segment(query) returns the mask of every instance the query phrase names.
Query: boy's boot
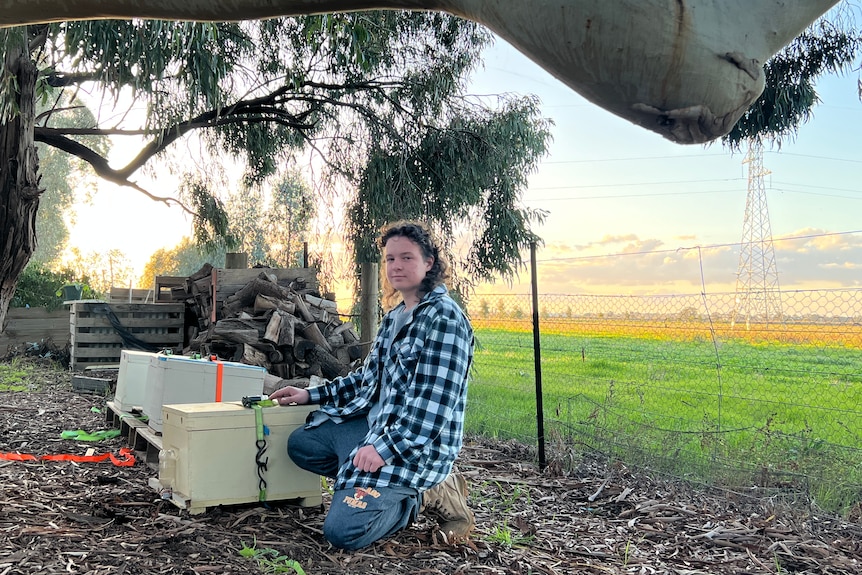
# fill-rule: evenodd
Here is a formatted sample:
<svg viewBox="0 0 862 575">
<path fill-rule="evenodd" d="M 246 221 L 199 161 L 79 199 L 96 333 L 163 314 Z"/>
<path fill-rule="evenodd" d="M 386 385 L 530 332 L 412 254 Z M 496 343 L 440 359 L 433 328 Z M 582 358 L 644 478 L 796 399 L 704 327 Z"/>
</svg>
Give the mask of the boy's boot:
<svg viewBox="0 0 862 575">
<path fill-rule="evenodd" d="M 429 489 L 423 493 L 423 501 L 420 512 L 425 512 L 438 520 L 440 529 L 447 537 L 466 538 L 474 528 L 475 524 L 474 516 L 467 503 L 468 488 L 467 483 L 463 476 L 454 471 L 441 483 Z"/>
</svg>

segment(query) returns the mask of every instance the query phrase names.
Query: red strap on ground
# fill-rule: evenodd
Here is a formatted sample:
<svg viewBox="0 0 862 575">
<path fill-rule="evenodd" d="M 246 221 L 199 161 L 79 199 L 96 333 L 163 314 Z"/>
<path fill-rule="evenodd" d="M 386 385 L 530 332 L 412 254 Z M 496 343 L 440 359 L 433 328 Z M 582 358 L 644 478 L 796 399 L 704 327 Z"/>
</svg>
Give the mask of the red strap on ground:
<svg viewBox="0 0 862 575">
<path fill-rule="evenodd" d="M 36 456 L 31 454 L 11 453 L 0 453 L 0 460 L 15 461 L 64 461 L 87 462 L 101 462 L 109 459 L 113 465 L 122 467 L 134 465 L 136 461 L 133 453 L 130 448 L 121 448 L 118 457 L 111 453 L 106 453 L 98 455 L 86 456 L 67 454 L 59 454 Z"/>
</svg>

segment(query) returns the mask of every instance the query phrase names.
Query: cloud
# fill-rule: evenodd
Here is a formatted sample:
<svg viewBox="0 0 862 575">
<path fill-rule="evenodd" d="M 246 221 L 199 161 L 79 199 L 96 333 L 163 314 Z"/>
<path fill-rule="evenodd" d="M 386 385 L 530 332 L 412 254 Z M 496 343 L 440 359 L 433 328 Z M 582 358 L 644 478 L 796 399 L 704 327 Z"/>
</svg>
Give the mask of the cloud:
<svg viewBox="0 0 862 575">
<path fill-rule="evenodd" d="M 831 234 L 821 230 L 806 228 L 787 235 L 774 241 L 778 274 L 782 288 L 817 285 L 821 287 L 858 287 L 862 284 L 858 271 L 862 266 L 862 234 Z"/>
<path fill-rule="evenodd" d="M 689 247 L 698 238 L 690 237 L 686 247 L 666 250 L 664 241 L 656 238 L 641 238 L 634 234 L 607 236 L 590 245 L 570 245 L 563 242 L 554 242 L 541 251 L 538 258 L 539 289 L 543 293 L 606 293 L 625 294 L 670 293 L 697 293 L 704 289 L 710 293 L 734 292 L 740 275 L 745 282 L 746 269 L 740 270 L 741 245 L 729 245 Z M 775 267 L 770 270 L 777 271 L 780 287 L 786 290 L 797 289 L 859 287 L 862 283 L 859 272 L 862 267 L 862 234 L 831 234 L 819 229 L 802 229 L 773 240 Z M 520 278 L 528 291 L 529 276 Z M 761 273 L 755 268 L 752 273 Z"/>
</svg>

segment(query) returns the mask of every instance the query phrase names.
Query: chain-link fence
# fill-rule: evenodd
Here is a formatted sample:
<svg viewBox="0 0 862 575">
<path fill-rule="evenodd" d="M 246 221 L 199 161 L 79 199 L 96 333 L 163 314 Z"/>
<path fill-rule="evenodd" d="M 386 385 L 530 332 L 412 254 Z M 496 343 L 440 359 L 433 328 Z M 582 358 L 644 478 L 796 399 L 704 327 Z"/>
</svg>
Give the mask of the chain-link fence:
<svg viewBox="0 0 862 575">
<path fill-rule="evenodd" d="M 565 458 L 583 450 L 594 450 L 625 461 L 708 482 L 750 488 L 784 489 L 809 496 L 828 509 L 845 510 L 862 499 L 862 289 L 849 289 L 709 293 L 705 288 L 701 294 L 648 296 L 588 295 L 538 295 L 539 347 L 534 346 L 532 295 L 476 295 L 468 307 L 478 343 L 467 418 L 468 431 L 535 444 L 543 435 L 551 451 L 550 464 L 565 464 Z M 766 318 L 756 311 L 766 297 L 779 313 Z M 538 429 L 537 380 L 541 386 L 544 429 Z"/>
</svg>

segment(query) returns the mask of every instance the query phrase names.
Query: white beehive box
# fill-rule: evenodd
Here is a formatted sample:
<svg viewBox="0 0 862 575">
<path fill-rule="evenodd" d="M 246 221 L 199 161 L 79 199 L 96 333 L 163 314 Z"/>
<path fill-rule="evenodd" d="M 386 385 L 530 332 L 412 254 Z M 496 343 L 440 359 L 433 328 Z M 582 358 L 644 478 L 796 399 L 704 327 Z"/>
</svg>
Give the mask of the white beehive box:
<svg viewBox="0 0 862 575">
<path fill-rule="evenodd" d="M 262 394 L 266 370 L 262 367 L 233 362 L 213 361 L 206 359 L 196 359 L 183 356 L 159 355 L 150 359 L 143 412 L 148 418 L 148 425 L 157 432 L 162 432 L 162 406 L 171 404 L 240 401 L 244 397 Z"/>
<path fill-rule="evenodd" d="M 120 356 L 120 364 L 114 400 L 115 407 L 121 411 L 130 412 L 137 408 L 142 409 L 144 404 L 146 387 L 151 358 L 159 354 L 156 353 L 123 349 Z"/>
<path fill-rule="evenodd" d="M 158 480 L 150 482 L 165 497 L 194 514 L 200 513 L 213 506 L 252 503 L 260 500 L 256 442 L 257 436 L 254 409 L 243 407 L 240 402 L 167 405 L 163 408 L 163 429 Z M 263 474 L 266 484 L 266 501 L 298 499 L 302 506 L 316 506 L 322 503 L 320 477 L 297 467 L 290 459 L 286 449 L 288 437 L 293 430 L 305 424 L 307 417 L 317 406 L 279 406 L 262 408 L 263 423 L 270 433 L 265 436 L 266 450 L 262 457 L 268 458 L 267 469 Z"/>
</svg>

